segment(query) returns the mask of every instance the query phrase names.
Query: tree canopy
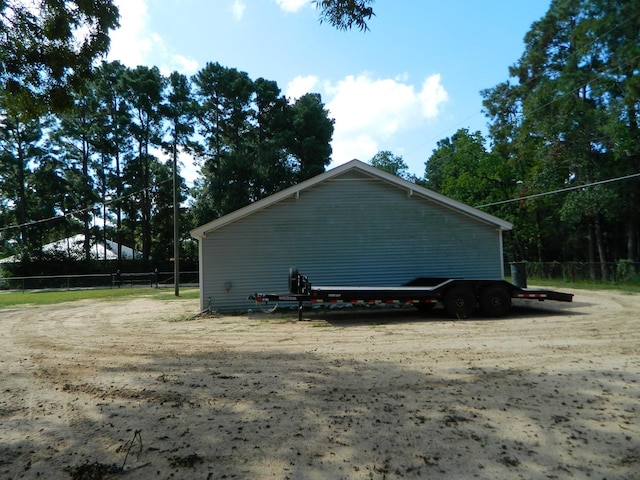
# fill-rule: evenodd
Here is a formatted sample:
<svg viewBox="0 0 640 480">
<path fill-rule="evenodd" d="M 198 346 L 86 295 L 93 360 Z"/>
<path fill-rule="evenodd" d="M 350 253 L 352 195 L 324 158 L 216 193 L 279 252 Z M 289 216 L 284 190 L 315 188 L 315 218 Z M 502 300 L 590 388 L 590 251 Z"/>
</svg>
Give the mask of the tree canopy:
<svg viewBox="0 0 640 480">
<path fill-rule="evenodd" d="M 110 42 L 109 32 L 119 26 L 119 12 L 113 0 L 0 0 L 0 82 L 8 94 L 21 97 L 25 109 L 43 108 L 60 111 L 70 107 L 73 100 L 69 90 L 78 86 L 91 70 L 95 61 L 108 52 Z M 338 29 L 345 30 L 355 27 L 361 30 L 368 30 L 367 23 L 374 14 L 371 4 L 374 0 L 318 0 L 314 2 L 319 13 L 320 22 L 326 22 Z"/>
<path fill-rule="evenodd" d="M 180 169 L 179 155 L 186 153 L 198 160 L 201 176 L 190 190 L 180 176 L 178 202 L 189 207 L 180 209 L 183 241 L 188 230 L 324 171 L 330 160 L 333 124 L 319 94 L 306 94 L 291 104 L 282 94 L 276 82 L 261 78 L 253 80 L 244 72 L 210 62 L 191 79 L 176 72 L 164 77 L 157 68 L 141 66 L 131 69 L 117 62 L 103 62 L 87 80 L 69 93 L 74 103 L 62 112 L 24 111 L 17 99 L 0 90 L 0 230 L 0 250 L 6 255 L 17 254 L 26 261 L 42 259 L 42 245 L 78 233 L 85 235 L 85 260 L 90 257 L 89 238 L 135 247 L 145 262 L 164 264 L 173 256 L 172 245 L 165 240 L 172 237 L 174 199 L 172 189 L 173 168 Z"/>
<path fill-rule="evenodd" d="M 426 166 L 427 185 L 467 202 L 491 203 L 493 199 L 525 199 L 510 204 L 509 211 L 501 207 L 490 207 L 515 222 L 512 255 L 541 261 L 571 259 L 600 264 L 599 277 L 606 278 L 610 275 L 609 263 L 623 259 L 638 263 L 639 202 L 640 188 L 638 180 L 623 181 L 599 187 L 590 186 L 606 180 L 640 173 L 640 133 L 638 129 L 640 56 L 640 2 L 636 0 L 554 0 L 545 16 L 533 24 L 526 36 L 524 54 L 509 70 L 510 79 L 482 92 L 485 112 L 489 118 L 490 156 L 479 137 L 466 147 L 468 132 L 458 132 L 451 140 L 441 141 Z M 484 189 L 488 178 L 496 190 L 483 201 L 473 193 Z M 540 194 L 563 191 L 552 195 Z"/>
<path fill-rule="evenodd" d="M 388 150 L 383 150 L 375 154 L 369 162 L 372 166 L 397 176 L 401 178 L 408 179 L 409 175 L 408 173 L 409 169 L 402 157 L 394 154 Z"/>
<path fill-rule="evenodd" d="M 339 30 L 348 30 L 355 27 L 362 31 L 369 30 L 367 22 L 375 15 L 372 6 L 373 0 L 316 0 L 315 3 L 320 12 L 320 19 L 321 23 L 325 21 Z"/>
<path fill-rule="evenodd" d="M 180 154 L 188 153 L 197 160 L 201 174 L 191 189 L 178 174 L 182 237 L 190 229 L 324 171 L 331 161 L 333 122 L 318 93 L 309 93 L 290 103 L 275 82 L 211 62 L 190 78 L 176 72 L 164 77 L 156 67 L 128 68 L 117 62 L 104 62 L 86 75 L 95 59 L 108 49 L 108 31 L 117 25 L 118 13 L 111 0 L 76 1 L 66 0 L 0 0 L 0 250 L 5 254 L 17 253 L 27 260 L 39 258 L 44 243 L 78 231 L 105 241 L 108 237 L 137 248 L 148 263 L 171 258 L 172 199 L 171 180 L 181 170 Z M 547 13 L 527 31 L 523 54 L 509 69 L 505 81 L 481 92 L 484 110 L 489 120 L 487 135 L 463 129 L 440 141 L 425 164 L 424 179 L 411 176 L 402 157 L 382 150 L 369 161 L 372 165 L 513 222 L 515 231 L 505 237 L 506 260 L 585 261 L 593 278 L 610 279 L 614 266 L 627 261 L 632 272 L 640 256 L 640 41 L 640 0 L 553 0 Z M 320 20 L 337 28 L 366 30 L 373 15 L 372 0 L 317 0 Z"/>
<path fill-rule="evenodd" d="M 68 91 L 79 84 L 91 69 L 94 60 L 107 52 L 109 47 L 109 31 L 118 26 L 119 13 L 112 0 L 36 0 L 27 2 L 23 0 L 0 0 L 0 81 L 8 95 L 21 97 L 24 108 L 52 107 L 55 111 L 71 106 L 72 99 Z"/>
</svg>

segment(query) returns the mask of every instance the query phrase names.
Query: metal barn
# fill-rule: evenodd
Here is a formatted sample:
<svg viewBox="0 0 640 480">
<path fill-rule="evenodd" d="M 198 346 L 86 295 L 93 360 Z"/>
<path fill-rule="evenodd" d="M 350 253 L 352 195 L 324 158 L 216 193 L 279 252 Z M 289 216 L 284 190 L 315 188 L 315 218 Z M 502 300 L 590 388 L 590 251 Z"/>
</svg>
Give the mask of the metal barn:
<svg viewBox="0 0 640 480">
<path fill-rule="evenodd" d="M 512 229 L 510 223 L 438 194 L 358 161 L 354 160 L 197 228 L 190 233 L 199 243 L 200 290 L 201 308 L 225 312 L 245 311 L 255 306 L 246 296 L 259 291 L 287 292 L 288 288 L 288 268 L 295 265 L 316 284 L 383 286 L 401 285 L 417 277 L 488 279 L 504 279 L 502 232 Z"/>
</svg>

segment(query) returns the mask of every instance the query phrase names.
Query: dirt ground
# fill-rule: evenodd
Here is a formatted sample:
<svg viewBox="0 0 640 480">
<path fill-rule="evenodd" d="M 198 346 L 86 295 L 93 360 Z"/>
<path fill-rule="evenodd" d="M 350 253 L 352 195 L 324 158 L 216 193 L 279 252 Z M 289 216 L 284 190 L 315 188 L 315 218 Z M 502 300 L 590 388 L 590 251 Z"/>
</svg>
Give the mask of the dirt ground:
<svg viewBox="0 0 640 480">
<path fill-rule="evenodd" d="M 640 477 L 640 296 L 620 293 L 576 291 L 573 304 L 521 301 L 507 318 L 451 321 L 437 309 L 427 316 L 407 308 L 308 312 L 303 322 L 295 322 L 295 313 L 257 314 L 189 319 L 198 309 L 197 299 L 163 301 L 147 298 L 119 301 L 88 301 L 0 310 L 0 479 L 93 479 L 112 478 L 135 479 L 375 479 L 416 478 L 545 479 L 549 478 L 636 479 Z"/>
</svg>

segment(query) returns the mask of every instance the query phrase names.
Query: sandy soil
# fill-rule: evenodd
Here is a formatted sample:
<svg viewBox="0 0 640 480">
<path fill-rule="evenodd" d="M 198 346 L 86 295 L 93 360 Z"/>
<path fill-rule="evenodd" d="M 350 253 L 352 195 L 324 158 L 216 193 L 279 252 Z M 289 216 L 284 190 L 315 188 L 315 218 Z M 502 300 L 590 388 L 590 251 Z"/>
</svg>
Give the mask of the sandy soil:
<svg viewBox="0 0 640 480">
<path fill-rule="evenodd" d="M 186 319 L 197 311 L 197 300 L 160 301 L 147 298 L 113 302 L 84 301 L 45 307 L 25 307 L 0 310 L 0 478 L 92 479 L 111 478 L 138 479 L 242 479 L 246 478 L 335 479 L 431 478 L 532 479 L 560 478 L 627 479 L 640 478 L 640 295 L 577 291 L 573 304 L 522 302 L 507 319 L 450 321 L 437 309 L 426 318 L 410 309 L 384 309 L 307 312 L 306 321 L 296 322 L 294 313 Z"/>
</svg>

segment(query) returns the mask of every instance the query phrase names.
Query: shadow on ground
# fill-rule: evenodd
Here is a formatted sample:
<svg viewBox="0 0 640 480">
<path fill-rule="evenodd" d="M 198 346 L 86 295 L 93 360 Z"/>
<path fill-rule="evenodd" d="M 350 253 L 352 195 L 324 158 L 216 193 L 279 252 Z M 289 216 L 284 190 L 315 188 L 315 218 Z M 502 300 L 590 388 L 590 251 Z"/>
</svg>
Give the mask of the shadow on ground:
<svg viewBox="0 0 640 480">
<path fill-rule="evenodd" d="M 13 432 L 13 441 L 0 440 L 0 475 L 3 479 L 38 478 L 216 479 L 221 478 L 436 478 L 633 478 L 640 467 L 640 449 L 637 420 L 640 375 L 597 367 L 567 371 L 530 371 L 500 367 L 416 370 L 395 362 L 356 360 L 349 355 L 328 357 L 308 352 L 286 353 L 275 346 L 267 351 L 235 350 L 215 347 L 207 354 L 190 355 L 160 349 L 157 355 L 148 354 L 144 365 L 107 365 L 73 379 L 65 375 L 67 365 L 60 364 L 57 370 L 24 372 L 62 392 L 64 401 L 49 404 L 44 397 L 37 411 L 25 414 L 0 405 L 1 429 Z M 121 465 L 125 468 L 82 477 L 81 467 Z M 414 314 L 397 312 L 402 321 L 423 321 Z M 120 380 L 104 383 L 99 379 L 105 373 Z"/>
<path fill-rule="evenodd" d="M 369 324 L 378 324 L 424 322 L 470 321 L 501 321 L 518 320 L 524 317 L 533 318 L 543 318 L 547 316 L 569 316 L 580 315 L 580 308 L 590 305 L 586 303 L 577 303 L 559 304 L 555 302 L 545 302 L 515 299 L 511 311 L 503 317 L 490 317 L 484 316 L 479 311 L 472 317 L 468 319 L 453 319 L 448 316 L 440 304 L 428 311 L 420 311 L 411 306 L 398 307 L 394 306 L 354 307 L 350 305 L 346 305 L 339 307 L 325 307 L 305 309 L 303 315 L 303 321 L 325 321 L 337 327 L 359 326 Z M 297 309 L 284 309 L 277 311 L 276 315 L 294 322 L 297 318 Z"/>
</svg>

